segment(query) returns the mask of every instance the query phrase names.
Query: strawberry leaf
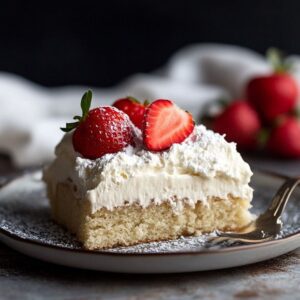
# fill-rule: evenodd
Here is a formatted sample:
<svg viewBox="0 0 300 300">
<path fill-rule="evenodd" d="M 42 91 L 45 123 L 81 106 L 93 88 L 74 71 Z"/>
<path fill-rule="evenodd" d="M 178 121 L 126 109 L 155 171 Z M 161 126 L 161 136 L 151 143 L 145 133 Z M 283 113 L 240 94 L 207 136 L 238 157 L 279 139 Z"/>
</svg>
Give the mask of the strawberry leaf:
<svg viewBox="0 0 300 300">
<path fill-rule="evenodd" d="M 134 97 L 130 96 L 127 96 L 128 99 L 135 103 L 140 103 L 140 101 Z"/>
<path fill-rule="evenodd" d="M 275 48 L 271 48 L 267 50 L 267 59 L 271 65 L 273 69 L 276 73 L 284 73 L 290 71 L 292 67 L 292 64 L 286 60 L 284 55 L 282 52 Z"/>
<path fill-rule="evenodd" d="M 270 135 L 270 130 L 269 130 L 265 128 L 264 128 L 260 130 L 257 137 L 258 144 L 259 148 L 263 149 L 267 143 L 268 140 Z"/>
<path fill-rule="evenodd" d="M 81 122 L 85 120 L 88 115 L 90 109 L 92 98 L 92 94 L 91 90 L 87 90 L 82 97 L 81 102 L 82 116 L 79 116 L 77 115 L 73 117 L 74 120 L 78 120 L 76 122 L 66 123 L 66 126 L 61 128 L 60 129 L 65 132 L 68 132 L 76 128 L 80 123 Z"/>
<path fill-rule="evenodd" d="M 60 128 L 62 131 L 67 132 L 68 132 L 72 130 L 78 126 L 79 122 L 73 122 L 71 123 L 66 123 L 66 127 L 64 128 Z"/>
<path fill-rule="evenodd" d="M 230 102 L 230 100 L 226 98 L 221 98 L 217 100 L 218 105 L 222 108 L 227 108 L 225 107 L 229 106 Z"/>
<path fill-rule="evenodd" d="M 230 100 L 226 98 L 220 98 L 213 101 L 209 101 L 204 104 L 202 110 L 202 115 L 206 118 L 204 119 L 210 118 L 212 119 L 219 114 L 230 104 Z"/>
<path fill-rule="evenodd" d="M 81 102 L 82 116 L 82 120 L 86 120 L 85 119 L 87 116 L 90 109 L 92 98 L 92 94 L 91 90 L 86 91 L 82 97 Z"/>
<path fill-rule="evenodd" d="M 300 105 L 299 105 L 292 111 L 292 115 L 296 117 L 298 119 L 300 119 Z"/>
</svg>

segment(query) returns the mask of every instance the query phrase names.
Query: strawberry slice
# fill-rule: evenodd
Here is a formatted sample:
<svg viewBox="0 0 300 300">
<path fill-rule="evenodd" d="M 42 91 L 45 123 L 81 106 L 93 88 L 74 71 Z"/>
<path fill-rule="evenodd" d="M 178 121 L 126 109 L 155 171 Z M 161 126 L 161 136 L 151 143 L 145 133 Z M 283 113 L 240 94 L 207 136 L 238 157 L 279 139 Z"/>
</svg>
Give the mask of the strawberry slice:
<svg viewBox="0 0 300 300">
<path fill-rule="evenodd" d="M 171 147 L 172 144 L 183 142 L 192 132 L 195 126 L 192 115 L 176 106 L 172 101 L 160 99 L 151 103 L 146 109 L 143 122 L 143 142 L 147 149 L 153 151 L 158 151 L 165 150 Z"/>
</svg>

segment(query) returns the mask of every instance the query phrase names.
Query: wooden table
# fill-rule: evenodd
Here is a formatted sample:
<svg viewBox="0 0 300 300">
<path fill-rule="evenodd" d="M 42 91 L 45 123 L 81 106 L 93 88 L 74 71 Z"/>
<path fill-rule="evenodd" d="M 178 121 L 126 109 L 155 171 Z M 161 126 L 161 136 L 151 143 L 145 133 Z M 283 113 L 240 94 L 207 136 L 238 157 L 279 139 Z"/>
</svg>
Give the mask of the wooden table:
<svg viewBox="0 0 300 300">
<path fill-rule="evenodd" d="M 300 248 L 293 252 L 272 260 L 248 266 L 217 271 L 202 272 L 186 274 L 156 275 L 135 275 L 106 273 L 73 269 L 54 265 L 35 260 L 18 253 L 0 244 L 0 299 L 20 299 L 24 300 L 49 299 L 68 299 L 72 300 L 103 299 L 128 299 L 132 300 L 145 299 L 260 299 L 300 299 Z M 283 173 L 287 175 L 300 175 L 300 161 L 282 162 L 270 159 L 247 157 L 252 166 Z M 7 160 L 0 157 L 0 175 L 8 174 L 14 170 Z"/>
</svg>

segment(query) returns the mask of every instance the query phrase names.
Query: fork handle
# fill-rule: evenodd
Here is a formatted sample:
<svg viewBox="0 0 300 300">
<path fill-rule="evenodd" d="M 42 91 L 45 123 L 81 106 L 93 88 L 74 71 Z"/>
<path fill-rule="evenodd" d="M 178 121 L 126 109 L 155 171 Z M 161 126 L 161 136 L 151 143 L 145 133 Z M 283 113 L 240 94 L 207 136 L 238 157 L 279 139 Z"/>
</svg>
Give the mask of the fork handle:
<svg viewBox="0 0 300 300">
<path fill-rule="evenodd" d="M 284 182 L 275 195 L 273 199 L 269 208 L 269 209 L 273 216 L 277 218 L 281 215 L 284 210 L 287 203 L 292 193 L 295 189 L 300 183 L 300 178 L 291 178 Z"/>
</svg>

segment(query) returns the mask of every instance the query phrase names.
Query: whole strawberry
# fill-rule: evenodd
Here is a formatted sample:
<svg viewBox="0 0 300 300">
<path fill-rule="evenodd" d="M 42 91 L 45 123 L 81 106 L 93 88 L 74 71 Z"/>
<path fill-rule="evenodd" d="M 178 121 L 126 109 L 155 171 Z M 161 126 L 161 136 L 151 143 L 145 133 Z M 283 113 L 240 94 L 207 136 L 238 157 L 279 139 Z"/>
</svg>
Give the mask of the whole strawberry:
<svg viewBox="0 0 300 300">
<path fill-rule="evenodd" d="M 296 82 L 292 76 L 288 73 L 289 65 L 285 64 L 274 49 L 269 52 L 269 58 L 273 65 L 274 69 L 274 73 L 264 76 L 254 77 L 248 84 L 246 90 L 246 94 L 249 101 L 256 109 L 266 123 L 270 123 L 276 118 L 281 115 L 290 112 L 295 108 L 298 97 L 298 87 Z"/>
<path fill-rule="evenodd" d="M 160 151 L 168 149 L 175 143 L 181 143 L 192 133 L 195 125 L 191 114 L 183 110 L 177 106 L 170 100 L 158 99 L 160 100 L 153 101 L 146 109 L 143 121 L 143 142 L 147 149 L 153 151 Z"/>
<path fill-rule="evenodd" d="M 300 158 L 300 121 L 296 117 L 292 117 L 288 116 L 283 118 L 275 128 L 271 132 L 267 144 L 266 149 L 279 156 L 289 158 Z"/>
<path fill-rule="evenodd" d="M 92 92 L 88 91 L 83 96 L 81 102 L 82 116 L 75 116 L 74 119 L 78 121 L 71 123 L 67 123 L 65 128 L 60 128 L 64 131 L 67 132 L 75 129 L 73 133 L 72 139 L 74 150 L 80 153 L 84 158 L 95 159 L 101 157 L 106 154 L 119 152 L 133 142 L 133 136 L 132 125 L 127 115 L 121 111 L 113 107 L 108 106 L 104 107 L 100 107 L 90 110 L 90 108 L 92 97 Z"/>
<path fill-rule="evenodd" d="M 115 107 L 127 114 L 131 120 L 134 125 L 140 129 L 142 129 L 142 124 L 146 106 L 149 104 L 146 100 L 143 104 L 136 99 L 132 97 L 125 97 L 127 98 L 122 98 L 114 102 L 113 105 Z"/>
<path fill-rule="evenodd" d="M 258 115 L 248 102 L 242 100 L 238 100 L 233 102 L 218 116 L 214 119 L 212 125 L 212 129 L 216 132 L 226 135 L 226 141 L 233 142 L 237 143 L 238 148 L 242 150 L 252 150 L 256 148 L 257 142 L 257 136 L 261 128 L 261 123 L 259 119 Z"/>
</svg>

